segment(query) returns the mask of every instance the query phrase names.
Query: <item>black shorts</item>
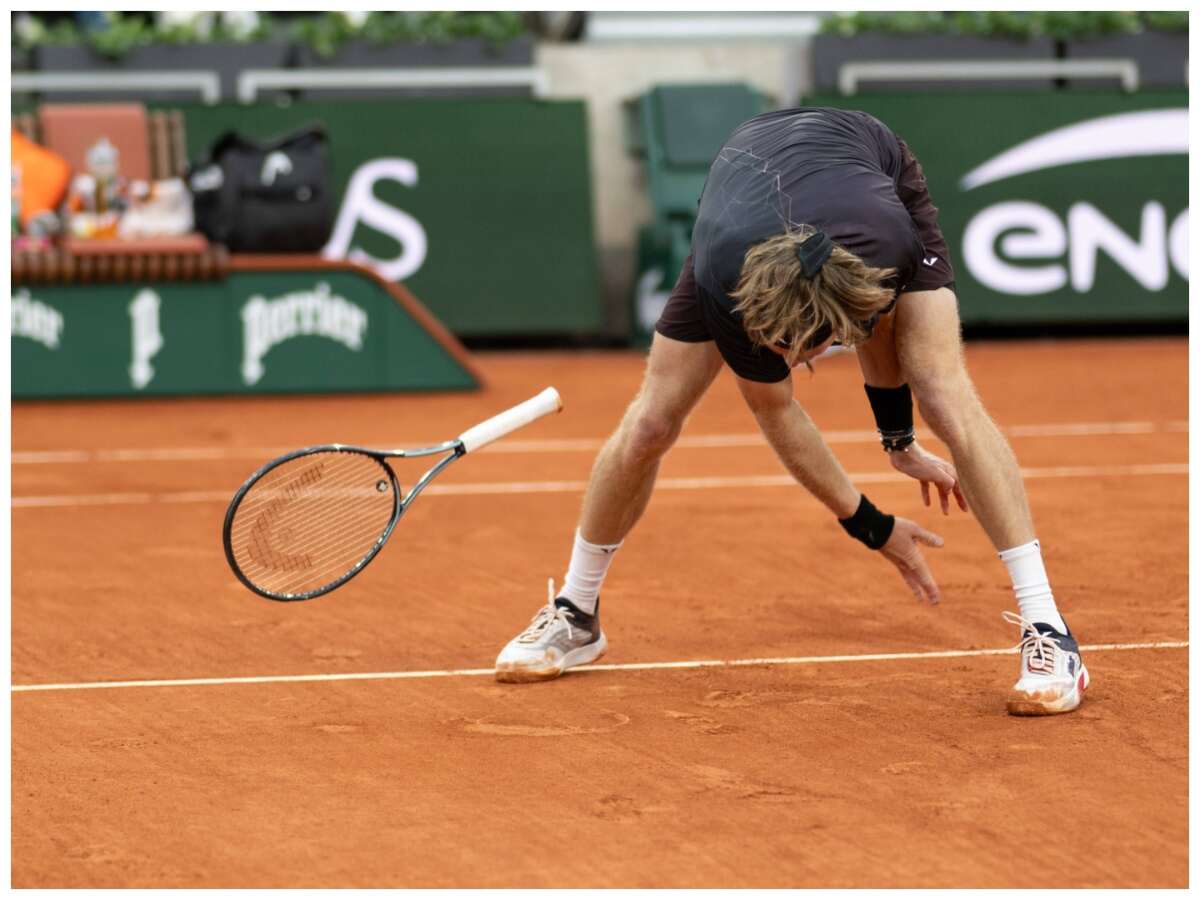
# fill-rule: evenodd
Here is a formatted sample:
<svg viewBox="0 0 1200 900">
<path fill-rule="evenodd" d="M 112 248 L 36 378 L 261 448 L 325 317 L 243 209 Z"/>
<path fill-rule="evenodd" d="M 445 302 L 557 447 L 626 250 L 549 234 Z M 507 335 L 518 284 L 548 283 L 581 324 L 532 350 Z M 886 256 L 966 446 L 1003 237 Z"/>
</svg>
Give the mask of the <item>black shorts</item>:
<svg viewBox="0 0 1200 900">
<path fill-rule="evenodd" d="M 694 273 L 693 258 L 690 252 L 683 265 L 682 270 L 655 326 L 655 330 L 669 338 L 685 342 L 701 342 L 713 339 L 702 316 Z"/>
<path fill-rule="evenodd" d="M 954 287 L 955 276 L 947 245 L 938 223 L 938 211 L 932 201 L 921 165 L 904 141 L 897 137 L 901 152 L 901 170 L 897 183 L 897 195 L 904 204 L 916 227 L 925 251 L 924 257 L 913 278 L 902 288 L 902 292 L 933 290 L 942 287 Z"/>
<path fill-rule="evenodd" d="M 897 183 L 897 193 L 916 225 L 925 251 L 925 255 L 914 276 L 901 291 L 922 291 L 954 286 L 955 277 L 946 242 L 938 223 L 938 212 L 931 199 L 925 177 L 919 162 L 902 139 L 897 138 L 901 149 L 902 167 Z M 705 321 L 698 296 L 692 257 L 690 253 L 654 329 L 666 337 L 685 342 L 701 342 L 715 339 Z M 776 357 L 767 361 L 773 376 L 779 363 Z"/>
</svg>

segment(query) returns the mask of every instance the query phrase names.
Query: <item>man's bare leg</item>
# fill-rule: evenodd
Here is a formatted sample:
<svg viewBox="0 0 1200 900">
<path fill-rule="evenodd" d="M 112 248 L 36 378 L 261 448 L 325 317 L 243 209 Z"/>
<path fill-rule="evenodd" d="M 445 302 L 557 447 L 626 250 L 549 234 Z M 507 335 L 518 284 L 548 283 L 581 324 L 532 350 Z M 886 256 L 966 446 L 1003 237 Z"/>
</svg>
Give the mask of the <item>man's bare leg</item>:
<svg viewBox="0 0 1200 900">
<path fill-rule="evenodd" d="M 894 332 L 901 369 L 917 399 L 923 418 L 950 449 L 964 493 L 1010 574 L 1020 614 L 1005 613 L 1003 618 L 1021 628 L 1021 674 L 1006 700 L 1009 713 L 1017 715 L 1049 715 L 1077 709 L 1090 680 L 1076 641 L 1059 613 L 1047 576 L 1015 455 L 997 427 L 987 414 L 967 374 L 962 349 L 956 297 L 944 287 L 935 291 L 910 293 L 900 296 Z"/>
<path fill-rule="evenodd" d="M 626 411 L 620 424 L 601 450 L 594 464 L 579 523 L 579 532 L 584 539 L 598 545 L 619 544 L 640 518 L 650 498 L 661 459 L 677 438 L 686 418 L 720 371 L 722 360 L 713 342 L 691 343 L 677 341 L 655 333 L 642 386 Z"/>
<path fill-rule="evenodd" d="M 894 327 L 895 343 L 901 369 L 916 398 L 923 418 L 950 450 L 962 488 L 973 511 L 998 552 L 1034 541 L 1034 528 L 1016 458 L 1004 437 L 986 412 L 969 377 L 963 357 L 956 296 L 948 288 L 900 295 Z"/>
<path fill-rule="evenodd" d="M 892 388 L 901 386 L 904 382 L 895 346 L 894 330 L 896 315 L 892 313 L 882 317 L 876 325 L 870 339 L 865 343 L 856 347 L 856 354 L 866 383 L 875 387 Z"/>
<path fill-rule="evenodd" d="M 528 682 L 553 679 L 569 668 L 592 662 L 604 654 L 608 643 L 599 623 L 599 591 L 615 551 L 643 513 L 652 492 L 660 460 L 677 438 L 686 418 L 721 368 L 722 360 L 713 342 L 687 343 L 654 334 L 643 383 L 616 430 L 603 447 L 594 464 L 564 584 L 557 596 L 552 589 L 547 602 L 528 627 L 505 646 L 496 660 L 496 679 L 503 682 Z"/>
<path fill-rule="evenodd" d="M 952 497 L 962 510 L 968 509 L 953 465 L 931 453 L 915 441 L 901 451 L 887 453 L 889 461 L 894 468 L 920 482 L 922 495 L 926 506 L 931 505 L 931 486 L 937 489 L 943 514 L 949 515 Z M 906 385 L 896 348 L 894 329 L 896 316 L 894 312 L 881 318 L 868 341 L 856 347 L 857 356 L 866 386 L 877 389 L 893 389 Z"/>
</svg>

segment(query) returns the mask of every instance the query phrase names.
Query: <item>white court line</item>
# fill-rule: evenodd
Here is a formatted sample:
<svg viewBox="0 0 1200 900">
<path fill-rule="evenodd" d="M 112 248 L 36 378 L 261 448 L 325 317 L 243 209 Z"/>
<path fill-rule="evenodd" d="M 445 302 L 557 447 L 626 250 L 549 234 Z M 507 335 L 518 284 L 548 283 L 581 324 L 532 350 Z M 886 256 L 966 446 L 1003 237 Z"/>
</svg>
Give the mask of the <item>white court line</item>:
<svg viewBox="0 0 1200 900">
<path fill-rule="evenodd" d="M 16 451 L 12 453 L 12 465 L 20 465 L 113 462 L 147 462 L 251 459 L 263 462 L 298 448 L 293 447 L 243 448 L 213 447 L 137 448 L 102 450 L 82 450 Z M 1121 435 L 1188 432 L 1188 421 L 1173 420 L 1161 423 L 1134 421 L 1086 423 L 1060 423 L 1010 426 L 1001 430 L 1011 437 L 1056 437 Z M 588 452 L 597 450 L 604 444 L 605 438 L 583 438 L 550 440 L 500 440 L 480 452 L 497 453 L 529 453 Z M 760 432 L 681 436 L 674 446 L 685 448 L 713 448 L 767 445 Z M 830 444 L 874 443 L 878 441 L 878 434 L 873 430 L 824 431 L 823 437 Z M 376 448 L 430 446 L 441 442 L 437 441 L 366 442 L 361 445 Z"/>
<path fill-rule="evenodd" d="M 11 692 L 55 691 L 148 687 L 185 687 L 277 683 L 418 679 L 489 676 L 494 674 L 494 669 L 461 669 L 397 672 L 355 673 L 127 681 L 12 685 Z M 838 663 L 916 660 L 1015 655 L 1018 648 L 1008 648 L 850 655 L 709 660 L 592 665 L 574 668 L 574 672 L 623 671 L 673 669 L 724 668 L 758 666 L 808 665 Z M 1104 644 L 1080 646 L 1081 652 L 1154 649 L 1184 649 L 1190 647 L 1187 641 Z"/>
<path fill-rule="evenodd" d="M 156 503 L 225 503 L 232 499 L 234 488 L 226 490 L 195 491 L 152 494 L 145 492 L 84 495 L 54 495 L 13 497 L 10 502 L 13 509 L 119 505 L 136 505 Z M 478 496 L 499 494 L 576 493 L 585 491 L 588 482 L 581 480 L 564 481 L 479 482 L 432 484 L 423 491 L 424 496 Z M 1023 468 L 1019 471 L 1024 479 L 1088 477 L 1176 476 L 1188 474 L 1188 463 L 1127 464 L 1126 465 Z M 655 490 L 692 490 L 796 486 L 798 482 L 789 474 L 752 476 L 727 476 L 659 478 Z M 851 481 L 862 484 L 910 482 L 910 477 L 897 472 L 849 473 Z"/>
</svg>

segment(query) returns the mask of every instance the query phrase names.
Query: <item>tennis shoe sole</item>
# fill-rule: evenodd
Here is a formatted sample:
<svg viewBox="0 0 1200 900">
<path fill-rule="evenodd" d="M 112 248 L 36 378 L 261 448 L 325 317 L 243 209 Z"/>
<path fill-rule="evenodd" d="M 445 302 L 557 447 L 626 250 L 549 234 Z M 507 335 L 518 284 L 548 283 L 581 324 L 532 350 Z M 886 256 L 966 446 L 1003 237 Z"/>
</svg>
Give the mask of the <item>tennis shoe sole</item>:
<svg viewBox="0 0 1200 900">
<path fill-rule="evenodd" d="M 1085 666 L 1081 665 L 1079 674 L 1068 691 L 1050 690 L 1031 692 L 1013 690 L 1006 701 L 1009 714 L 1016 716 L 1042 716 L 1055 715 L 1073 711 L 1081 705 L 1086 690 L 1090 683 L 1090 676 Z"/>
<path fill-rule="evenodd" d="M 495 680 L 502 683 L 530 683 L 552 680 L 563 674 L 567 669 L 588 664 L 602 657 L 607 649 L 607 639 L 602 630 L 598 640 L 568 652 L 558 659 L 541 662 L 509 663 L 498 663 L 495 672 Z"/>
</svg>

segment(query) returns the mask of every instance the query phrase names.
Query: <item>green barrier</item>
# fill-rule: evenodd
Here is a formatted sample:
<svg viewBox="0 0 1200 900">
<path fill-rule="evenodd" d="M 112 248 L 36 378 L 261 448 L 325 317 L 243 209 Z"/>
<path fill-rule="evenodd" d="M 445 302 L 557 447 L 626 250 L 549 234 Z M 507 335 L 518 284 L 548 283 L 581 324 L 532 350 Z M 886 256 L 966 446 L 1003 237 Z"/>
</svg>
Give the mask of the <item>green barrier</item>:
<svg viewBox="0 0 1200 900">
<path fill-rule="evenodd" d="M 1130 94 L 1076 92 L 823 96 L 806 97 L 804 105 L 852 107 L 874 114 L 905 139 L 921 162 L 952 254 L 963 321 L 969 324 L 1027 324 L 1083 322 L 1186 321 L 1188 312 L 1188 212 L 1187 93 L 1179 90 Z"/>
<path fill-rule="evenodd" d="M 463 336 L 485 336 L 598 333 L 603 323 L 593 231 L 585 110 L 583 102 L 500 99 L 409 99 L 381 101 L 298 102 L 288 106 L 258 105 L 178 106 L 185 115 L 189 158 L 201 159 L 219 135 L 230 129 L 259 140 L 279 136 L 312 121 L 323 122 L 329 132 L 335 191 L 342 197 L 338 221 L 325 255 L 367 264 L 389 282 L 405 282 L 454 333 Z"/>
<path fill-rule="evenodd" d="M 653 337 L 654 327 L 668 300 L 690 251 L 692 221 L 675 219 L 665 221 L 659 220 L 638 229 L 637 264 L 638 275 L 634 291 L 632 313 L 632 342 L 638 346 L 649 346 Z"/>
<path fill-rule="evenodd" d="M 307 268 L 289 260 L 290 269 L 254 260 L 222 281 L 134 284 L 14 286 L 11 311 L 12 397 L 17 398 L 80 396 L 267 393 L 385 390 L 471 389 L 481 382 L 463 349 L 407 293 L 386 285 L 360 267 L 316 261 Z"/>
<path fill-rule="evenodd" d="M 736 125 L 766 109 L 768 99 L 743 83 L 661 84 L 625 104 L 630 150 L 644 157 L 655 220 L 638 229 L 636 275 L 632 303 L 632 343 L 645 346 L 652 340 L 653 328 L 690 252 L 691 232 L 700 195 L 712 160 Z"/>
</svg>

